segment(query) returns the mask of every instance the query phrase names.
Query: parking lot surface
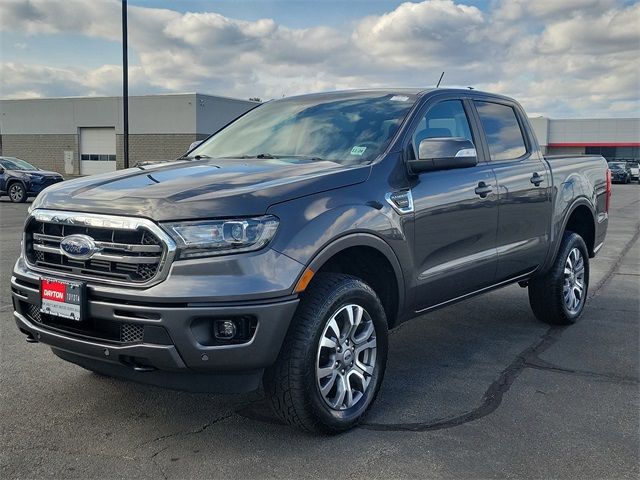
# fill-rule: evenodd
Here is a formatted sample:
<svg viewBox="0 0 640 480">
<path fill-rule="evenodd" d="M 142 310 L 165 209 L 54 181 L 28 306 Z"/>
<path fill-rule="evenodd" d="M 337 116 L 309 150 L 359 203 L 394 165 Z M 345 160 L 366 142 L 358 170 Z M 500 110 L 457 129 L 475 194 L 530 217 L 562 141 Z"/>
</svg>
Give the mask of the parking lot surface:
<svg viewBox="0 0 640 480">
<path fill-rule="evenodd" d="M 27 344 L 13 322 L 9 283 L 12 265 L 19 252 L 22 225 L 28 205 L 0 202 L 0 478 L 341 478 L 486 478 L 490 477 L 583 478 L 637 478 L 639 474 L 639 422 L 640 185 L 614 185 L 609 232 L 603 250 L 592 263 L 589 300 L 583 318 L 572 327 L 550 327 L 536 321 L 529 307 L 526 290 L 516 285 L 428 314 L 391 331 L 388 371 L 379 396 L 362 427 L 335 437 L 310 436 L 278 423 L 270 413 L 260 393 L 229 396 L 178 392 L 102 377 L 57 359 L 45 345 Z"/>
</svg>

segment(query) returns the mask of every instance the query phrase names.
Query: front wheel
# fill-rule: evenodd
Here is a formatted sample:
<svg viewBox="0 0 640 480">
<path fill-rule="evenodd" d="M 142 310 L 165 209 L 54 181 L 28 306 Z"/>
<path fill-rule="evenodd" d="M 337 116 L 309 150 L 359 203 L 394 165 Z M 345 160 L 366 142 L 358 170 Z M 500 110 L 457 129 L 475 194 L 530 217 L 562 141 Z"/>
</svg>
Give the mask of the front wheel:
<svg viewBox="0 0 640 480">
<path fill-rule="evenodd" d="M 17 203 L 24 203 L 27 199 L 27 193 L 25 188 L 23 184 L 18 182 L 10 184 L 9 191 L 9 197 L 12 202 Z"/>
<path fill-rule="evenodd" d="M 588 291 L 589 279 L 589 260 L 587 248 L 581 236 L 572 232 L 565 232 L 561 245 L 552 268 L 544 275 L 529 281 L 529 297 L 531 308 L 538 319 L 550 324 L 561 325 L 573 324 L 581 315 L 585 305 Z"/>
<path fill-rule="evenodd" d="M 327 433 L 337 433 L 351 428 L 358 424 L 377 395 L 385 371 L 387 352 L 387 323 L 384 310 L 375 292 L 362 280 L 348 275 L 327 273 L 318 275 L 304 294 L 277 361 L 265 374 L 265 390 L 275 414 L 287 423 L 307 431 Z"/>
</svg>

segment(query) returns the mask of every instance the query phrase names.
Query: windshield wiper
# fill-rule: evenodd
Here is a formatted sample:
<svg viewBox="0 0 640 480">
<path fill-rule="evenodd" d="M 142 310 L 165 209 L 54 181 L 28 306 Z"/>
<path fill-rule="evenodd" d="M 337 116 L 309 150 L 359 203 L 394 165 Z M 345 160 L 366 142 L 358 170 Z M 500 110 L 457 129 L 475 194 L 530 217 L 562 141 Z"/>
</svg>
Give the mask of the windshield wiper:
<svg viewBox="0 0 640 480">
<path fill-rule="evenodd" d="M 225 156 L 222 158 L 227 158 L 248 159 L 256 158 L 259 159 L 276 159 L 281 157 L 277 156 L 276 156 L 269 153 L 261 153 L 257 155 L 245 155 L 247 154 L 239 155 L 231 155 Z"/>
<path fill-rule="evenodd" d="M 178 158 L 177 160 L 194 160 L 207 159 L 214 158 L 207 155 L 203 155 L 197 154 L 199 155 L 191 156 L 183 156 Z"/>
</svg>

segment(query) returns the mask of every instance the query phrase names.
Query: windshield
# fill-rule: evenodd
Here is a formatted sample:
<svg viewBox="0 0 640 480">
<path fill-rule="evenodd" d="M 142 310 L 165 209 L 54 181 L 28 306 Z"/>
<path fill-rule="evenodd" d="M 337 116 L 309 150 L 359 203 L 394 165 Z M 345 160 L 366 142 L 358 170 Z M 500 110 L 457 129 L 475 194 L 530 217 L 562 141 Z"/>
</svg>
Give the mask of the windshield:
<svg viewBox="0 0 640 480">
<path fill-rule="evenodd" d="M 196 156 L 268 159 L 286 157 L 300 157 L 315 160 L 328 160 L 346 165 L 369 163 L 384 150 L 417 98 L 413 95 L 360 92 L 341 94 L 313 95 L 269 102 L 257 107 L 228 126 L 190 153 L 191 158 Z"/>
<path fill-rule="evenodd" d="M 38 168 L 20 159 L 12 157 L 2 157 L 0 160 L 0 165 L 8 170 L 21 170 L 25 171 L 30 170 L 39 170 Z"/>
<path fill-rule="evenodd" d="M 610 163 L 609 165 L 610 169 L 615 170 L 620 170 L 625 168 L 625 165 L 621 163 Z"/>
</svg>

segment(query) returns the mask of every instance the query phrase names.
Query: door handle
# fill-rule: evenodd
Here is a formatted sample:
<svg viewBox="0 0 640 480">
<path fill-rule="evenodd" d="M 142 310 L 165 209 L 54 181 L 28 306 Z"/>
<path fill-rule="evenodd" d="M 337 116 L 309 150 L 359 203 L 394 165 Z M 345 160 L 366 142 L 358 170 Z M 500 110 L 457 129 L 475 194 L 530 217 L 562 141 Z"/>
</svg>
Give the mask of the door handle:
<svg viewBox="0 0 640 480">
<path fill-rule="evenodd" d="M 474 192 L 482 198 L 486 198 L 488 194 L 492 192 L 492 187 L 481 180 Z"/>
<path fill-rule="evenodd" d="M 540 185 L 544 180 L 544 175 L 539 175 L 538 172 L 534 172 L 531 178 L 530 177 L 530 182 L 536 186 L 536 187 Z"/>
</svg>

